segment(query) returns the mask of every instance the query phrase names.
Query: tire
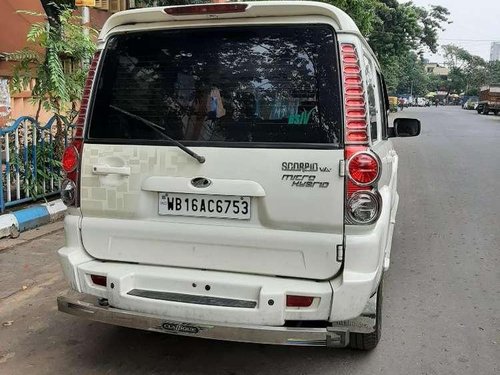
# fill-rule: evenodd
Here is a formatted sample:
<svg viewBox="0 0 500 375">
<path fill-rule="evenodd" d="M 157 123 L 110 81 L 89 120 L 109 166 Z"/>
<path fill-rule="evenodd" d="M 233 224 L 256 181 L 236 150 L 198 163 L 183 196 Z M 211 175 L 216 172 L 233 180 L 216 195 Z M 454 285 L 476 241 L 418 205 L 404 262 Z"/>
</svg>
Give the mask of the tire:
<svg viewBox="0 0 500 375">
<path fill-rule="evenodd" d="M 489 107 L 486 104 L 483 108 L 482 113 L 484 115 L 488 115 L 490 111 Z"/>
<path fill-rule="evenodd" d="M 380 281 L 377 293 L 376 307 L 375 328 L 374 332 L 368 333 L 350 333 L 349 340 L 349 348 L 357 350 L 361 350 L 368 351 L 374 349 L 378 344 L 380 340 L 382 331 L 382 315 L 383 293 L 383 276 Z"/>
</svg>

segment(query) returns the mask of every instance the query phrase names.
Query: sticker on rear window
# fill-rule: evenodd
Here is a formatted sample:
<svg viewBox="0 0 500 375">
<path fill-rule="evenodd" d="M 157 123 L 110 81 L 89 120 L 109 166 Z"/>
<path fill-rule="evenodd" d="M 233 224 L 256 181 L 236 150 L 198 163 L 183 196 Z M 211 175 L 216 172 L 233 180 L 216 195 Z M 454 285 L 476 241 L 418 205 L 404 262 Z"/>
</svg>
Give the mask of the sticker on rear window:
<svg viewBox="0 0 500 375">
<path fill-rule="evenodd" d="M 288 124 L 295 125 L 306 125 L 309 123 L 310 117 L 312 113 L 316 108 L 313 108 L 309 111 L 305 111 L 305 109 L 302 113 L 298 114 L 293 114 L 289 115 L 288 120 Z"/>
</svg>

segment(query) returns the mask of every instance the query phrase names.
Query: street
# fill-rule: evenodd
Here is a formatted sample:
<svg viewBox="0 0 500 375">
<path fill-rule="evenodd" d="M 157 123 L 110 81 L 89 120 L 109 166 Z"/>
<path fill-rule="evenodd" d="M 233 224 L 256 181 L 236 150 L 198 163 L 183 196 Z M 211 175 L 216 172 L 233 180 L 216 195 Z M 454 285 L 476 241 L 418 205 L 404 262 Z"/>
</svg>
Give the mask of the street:
<svg viewBox="0 0 500 375">
<path fill-rule="evenodd" d="M 0 374 L 235 374 L 468 374 L 483 375 L 500 373 L 500 215 L 500 151 L 500 116 L 485 116 L 456 107 L 407 108 L 397 116 L 418 117 L 423 123 L 420 137 L 394 140 L 399 157 L 399 185 L 400 203 L 393 243 L 391 267 L 385 278 L 383 332 L 379 346 L 372 352 L 315 348 L 279 347 L 210 341 L 139 331 L 82 320 L 57 311 L 56 297 L 67 288 L 55 253 L 64 241 L 62 229 L 0 251 Z"/>
</svg>

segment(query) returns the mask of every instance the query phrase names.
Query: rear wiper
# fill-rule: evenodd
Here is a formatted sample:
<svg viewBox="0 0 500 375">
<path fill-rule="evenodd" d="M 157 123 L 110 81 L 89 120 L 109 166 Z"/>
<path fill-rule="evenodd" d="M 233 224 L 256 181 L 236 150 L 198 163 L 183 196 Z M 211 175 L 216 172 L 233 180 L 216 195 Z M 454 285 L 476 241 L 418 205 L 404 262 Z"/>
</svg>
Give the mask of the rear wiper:
<svg viewBox="0 0 500 375">
<path fill-rule="evenodd" d="M 110 105 L 110 108 L 114 109 L 114 110 L 126 115 L 141 122 L 146 125 L 164 138 L 177 146 L 186 153 L 195 159 L 201 164 L 205 162 L 205 157 L 199 155 L 178 141 L 165 134 L 160 126 L 140 116 L 133 114 L 113 105 Z"/>
</svg>

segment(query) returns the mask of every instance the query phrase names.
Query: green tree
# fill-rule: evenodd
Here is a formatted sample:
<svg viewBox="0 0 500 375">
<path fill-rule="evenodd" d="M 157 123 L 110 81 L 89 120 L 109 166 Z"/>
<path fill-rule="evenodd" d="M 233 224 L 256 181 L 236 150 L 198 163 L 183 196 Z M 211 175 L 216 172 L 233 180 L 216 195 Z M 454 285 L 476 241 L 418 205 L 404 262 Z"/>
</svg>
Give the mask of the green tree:
<svg viewBox="0 0 500 375">
<path fill-rule="evenodd" d="M 369 43 L 377 54 L 382 64 L 398 56 L 409 53 L 411 51 L 422 52 L 426 49 L 436 53 L 438 46 L 437 40 L 439 31 L 443 29 L 442 24 L 448 21 L 449 12 L 445 8 L 433 6 L 430 10 L 425 8 L 416 6 L 410 2 L 401 4 L 396 0 L 379 0 L 376 9 L 376 14 L 375 25 L 372 32 L 368 34 Z"/>
<path fill-rule="evenodd" d="M 426 87 L 428 92 L 433 92 L 440 91 L 442 87 L 447 85 L 446 77 L 435 75 L 427 74 L 426 79 Z"/>
<path fill-rule="evenodd" d="M 427 49 L 432 52 L 437 52 L 438 46 L 438 35 L 448 21 L 449 12 L 446 8 L 439 6 L 432 6 L 428 8 L 417 6 L 410 1 L 405 3 L 400 3 L 396 0 L 320 0 L 338 7 L 343 10 L 352 17 L 376 54 L 383 67 L 388 67 L 389 72 L 393 71 L 394 65 L 405 61 L 411 51 L 420 54 Z M 398 61 L 401 57 L 403 61 Z"/>
<path fill-rule="evenodd" d="M 437 53 L 439 32 L 444 29 L 444 25 L 449 22 L 449 11 L 441 6 L 420 7 L 410 2 L 400 3 L 396 0 L 321 0 L 341 8 L 354 19 L 362 34 L 366 36 L 370 45 L 377 56 L 382 67 L 388 86 L 395 91 L 404 87 L 411 90 L 412 84 L 422 96 L 427 79 L 419 56 L 426 50 Z"/>
<path fill-rule="evenodd" d="M 74 9 L 75 5 L 75 0 L 39 0 L 45 12 L 47 19 L 49 23 L 49 27 L 55 29 L 60 29 L 60 16 L 64 9 Z"/>
<path fill-rule="evenodd" d="M 449 92 L 454 91 L 458 93 L 465 92 L 466 95 L 476 95 L 480 86 L 490 82 L 488 64 L 485 60 L 478 56 L 473 55 L 463 48 L 453 45 L 443 45 L 444 56 L 447 64 L 450 69 L 450 73 L 448 77 L 449 83 Z"/>
<path fill-rule="evenodd" d="M 500 84 L 500 61 L 490 61 L 488 65 L 488 79 L 489 83 L 495 83 Z"/>
<path fill-rule="evenodd" d="M 13 76 L 11 83 L 13 89 L 18 92 L 24 90 L 33 79 L 35 83 L 32 90 L 32 98 L 39 105 L 39 109 L 43 107 L 46 111 L 54 113 L 63 119 L 75 108 L 75 102 L 80 100 L 86 75 L 86 68 L 82 62 L 89 61 L 95 50 L 95 40 L 97 33 L 94 29 L 89 29 L 89 34 L 85 33 L 78 17 L 74 16 L 71 8 L 64 8 L 59 10 L 57 22 L 54 27 L 50 27 L 50 17 L 45 21 L 45 15 L 23 11 L 25 13 L 42 18 L 42 21 L 32 24 L 27 34 L 27 46 L 22 50 L 10 54 L 9 58 L 18 62 L 14 69 Z M 63 66 L 63 60 L 67 62 L 67 70 Z"/>
<path fill-rule="evenodd" d="M 41 108 L 48 112 L 56 114 L 56 128 L 53 157 L 58 160 L 62 154 L 64 134 L 63 126 L 72 123 L 76 114 L 76 107 L 82 94 L 87 71 L 87 64 L 96 49 L 94 41 L 97 35 L 97 31 L 90 29 L 87 34 L 80 23 L 80 19 L 74 16 L 71 8 L 65 7 L 59 11 L 57 20 L 52 27 L 49 19 L 45 19 L 45 15 L 24 11 L 31 15 L 39 17 L 43 20 L 32 24 L 27 34 L 27 46 L 22 50 L 8 55 L 11 60 L 17 61 L 11 81 L 11 86 L 14 92 L 21 92 L 34 81 L 31 93 L 32 101 L 39 106 L 34 120 L 38 121 Z"/>
<path fill-rule="evenodd" d="M 335 6 L 345 11 L 355 22 L 363 35 L 371 35 L 375 32 L 375 28 L 378 24 L 379 17 L 378 12 L 380 5 L 381 5 L 379 0 L 319 0 L 321 1 Z"/>
<path fill-rule="evenodd" d="M 397 65 L 399 69 L 397 73 L 399 77 L 396 93 L 408 93 L 419 96 L 424 96 L 428 91 L 428 75 L 426 74 L 424 65 L 421 58 L 413 51 L 402 56 Z"/>
</svg>

